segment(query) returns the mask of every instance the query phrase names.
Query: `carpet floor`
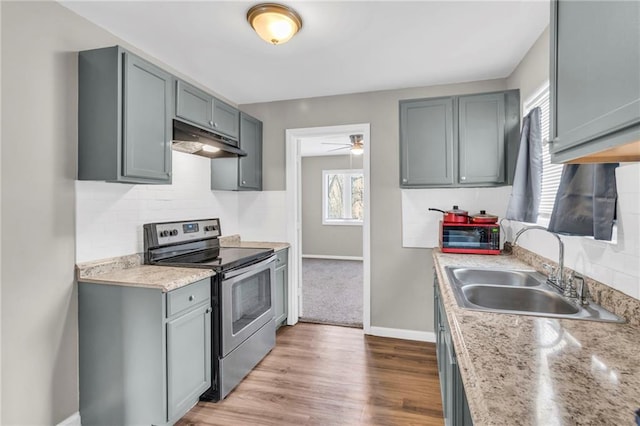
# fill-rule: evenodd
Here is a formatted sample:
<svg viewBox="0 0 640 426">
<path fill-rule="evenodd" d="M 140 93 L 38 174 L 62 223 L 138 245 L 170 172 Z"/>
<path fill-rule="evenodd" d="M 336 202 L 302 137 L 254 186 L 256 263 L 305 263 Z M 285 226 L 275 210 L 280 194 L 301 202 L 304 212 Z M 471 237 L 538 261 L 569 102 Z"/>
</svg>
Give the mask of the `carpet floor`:
<svg viewBox="0 0 640 426">
<path fill-rule="evenodd" d="M 300 321 L 356 327 L 362 328 L 363 276 L 363 262 L 347 260 L 311 259 L 302 259 L 302 313 Z"/>
</svg>

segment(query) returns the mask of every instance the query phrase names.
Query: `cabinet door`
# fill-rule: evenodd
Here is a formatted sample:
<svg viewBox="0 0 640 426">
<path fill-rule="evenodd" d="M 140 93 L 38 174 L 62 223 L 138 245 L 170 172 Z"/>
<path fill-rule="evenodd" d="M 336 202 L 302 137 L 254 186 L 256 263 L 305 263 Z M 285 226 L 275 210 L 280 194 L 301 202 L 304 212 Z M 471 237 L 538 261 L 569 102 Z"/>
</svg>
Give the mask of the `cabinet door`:
<svg viewBox="0 0 640 426">
<path fill-rule="evenodd" d="M 167 374 L 168 408 L 168 420 L 176 420 L 176 416 L 183 415 L 189 408 L 190 403 L 202 393 L 211 386 L 211 310 L 209 306 L 204 305 L 185 314 L 167 322 Z"/>
<path fill-rule="evenodd" d="M 123 143 L 122 149 L 123 161 L 122 175 L 126 178 L 150 179 L 158 182 L 171 183 L 171 141 L 172 137 L 171 122 L 171 101 L 172 97 L 171 84 L 172 79 L 171 75 L 135 56 L 125 52 L 123 56 L 123 66 L 124 70 L 123 83 L 123 121 L 122 125 Z"/>
<path fill-rule="evenodd" d="M 505 126 L 504 93 L 464 96 L 459 98 L 459 184 L 503 183 L 505 178 L 505 161 L 504 154 Z"/>
<path fill-rule="evenodd" d="M 176 87 L 176 116 L 192 122 L 203 127 L 211 129 L 214 124 L 212 112 L 213 101 L 213 97 L 205 92 L 190 85 L 178 79 Z"/>
<path fill-rule="evenodd" d="M 450 185 L 454 183 L 454 155 L 453 114 L 453 98 L 442 98 L 429 100 L 400 102 L 400 141 L 401 159 L 400 164 L 401 170 L 400 187 L 435 186 Z"/>
<path fill-rule="evenodd" d="M 240 148 L 247 152 L 247 157 L 240 157 L 239 162 L 238 185 L 240 189 L 262 190 L 262 122 L 248 115 L 242 113 L 240 117 Z"/>
<path fill-rule="evenodd" d="M 234 139 L 238 139 L 239 134 L 239 111 L 235 108 L 215 98 L 213 100 L 213 128 L 218 131 L 227 135 Z"/>
<path fill-rule="evenodd" d="M 551 152 L 554 154 L 574 146 L 592 143 L 640 122 L 640 1 L 566 1 L 553 1 L 551 29 L 552 44 L 551 65 L 551 125 L 552 139 Z M 615 137 L 634 137 L 626 142 L 637 140 L 637 135 L 626 134 Z M 591 152 L 615 145 L 612 141 Z"/>
</svg>

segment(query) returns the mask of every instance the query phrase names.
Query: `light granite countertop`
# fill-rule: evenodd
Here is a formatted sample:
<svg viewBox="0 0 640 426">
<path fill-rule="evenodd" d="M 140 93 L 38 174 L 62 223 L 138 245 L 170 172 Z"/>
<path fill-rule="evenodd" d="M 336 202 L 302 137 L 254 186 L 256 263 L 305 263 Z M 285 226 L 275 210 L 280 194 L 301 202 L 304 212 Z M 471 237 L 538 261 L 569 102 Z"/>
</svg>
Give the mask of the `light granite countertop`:
<svg viewBox="0 0 640 426">
<path fill-rule="evenodd" d="M 255 248 L 272 248 L 276 252 L 290 247 L 290 244 L 285 242 L 275 242 L 253 241 L 242 241 L 240 235 L 229 235 L 231 236 L 219 237 L 220 241 L 221 247 L 232 247 Z"/>
<path fill-rule="evenodd" d="M 433 255 L 444 305 L 472 417 L 475 425 L 635 425 L 634 411 L 640 408 L 640 327 L 635 323 L 619 324 L 471 311 L 458 307 L 447 276 L 444 272 L 444 266 L 459 266 L 534 269 L 515 257 L 503 255 L 493 256 L 448 254 L 434 250 Z"/>
<path fill-rule="evenodd" d="M 142 257 L 138 254 L 76 264 L 76 273 L 77 281 L 82 282 L 137 287 L 154 288 L 166 292 L 171 291 L 192 283 L 215 275 L 213 270 L 197 268 L 188 268 L 146 265 L 142 264 Z"/>
</svg>

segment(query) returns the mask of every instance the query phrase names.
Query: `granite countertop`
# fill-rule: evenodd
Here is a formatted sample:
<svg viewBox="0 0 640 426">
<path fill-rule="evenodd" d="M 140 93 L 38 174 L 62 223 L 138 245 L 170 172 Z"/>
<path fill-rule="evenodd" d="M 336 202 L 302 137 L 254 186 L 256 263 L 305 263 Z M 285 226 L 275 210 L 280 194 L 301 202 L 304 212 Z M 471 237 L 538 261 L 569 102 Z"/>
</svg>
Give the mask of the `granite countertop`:
<svg viewBox="0 0 640 426">
<path fill-rule="evenodd" d="M 493 256 L 447 254 L 434 249 L 433 255 L 443 301 L 471 414 L 476 425 L 635 425 L 634 411 L 640 408 L 640 327 L 635 323 L 619 324 L 471 311 L 458 307 L 447 276 L 444 272 L 444 266 L 514 268 L 534 270 L 531 266 L 512 256 L 501 255 Z"/>
<path fill-rule="evenodd" d="M 285 242 L 271 242 L 249 241 L 242 241 L 240 235 L 232 235 L 219 238 L 221 247 L 232 247 L 255 248 L 271 248 L 276 252 L 290 247 L 290 244 Z"/>
<path fill-rule="evenodd" d="M 142 258 L 139 254 L 76 264 L 76 271 L 77 281 L 90 283 L 152 288 L 158 289 L 164 292 L 168 292 L 200 280 L 210 277 L 215 274 L 213 270 L 197 268 L 188 268 L 146 265 L 142 264 Z"/>
</svg>

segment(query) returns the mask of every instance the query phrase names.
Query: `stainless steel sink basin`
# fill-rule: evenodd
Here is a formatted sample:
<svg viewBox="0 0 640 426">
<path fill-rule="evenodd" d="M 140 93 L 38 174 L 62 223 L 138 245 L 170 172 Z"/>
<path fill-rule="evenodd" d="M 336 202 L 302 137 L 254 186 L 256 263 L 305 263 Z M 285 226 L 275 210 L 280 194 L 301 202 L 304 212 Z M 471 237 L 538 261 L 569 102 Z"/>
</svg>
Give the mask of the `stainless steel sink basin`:
<svg viewBox="0 0 640 426">
<path fill-rule="evenodd" d="M 543 313 L 564 314 L 574 314 L 579 311 L 578 307 L 559 294 L 543 290 L 523 287 L 508 287 L 489 285 L 468 285 L 462 288 L 462 292 L 467 300 L 475 305 L 491 309 L 507 311 L 519 311 Z"/>
<path fill-rule="evenodd" d="M 591 301 L 587 306 L 578 305 L 577 300 L 566 298 L 553 287 L 547 283 L 544 276 L 534 271 L 480 268 L 446 267 L 446 272 L 451 284 L 454 295 L 459 306 L 466 309 L 491 312 L 563 318 L 622 323 L 626 321 Z"/>
<path fill-rule="evenodd" d="M 543 276 L 532 271 L 508 270 L 460 268 L 456 268 L 452 270 L 457 281 L 464 285 L 473 284 L 485 284 L 529 287 L 534 286 L 538 286 L 545 280 Z"/>
</svg>

